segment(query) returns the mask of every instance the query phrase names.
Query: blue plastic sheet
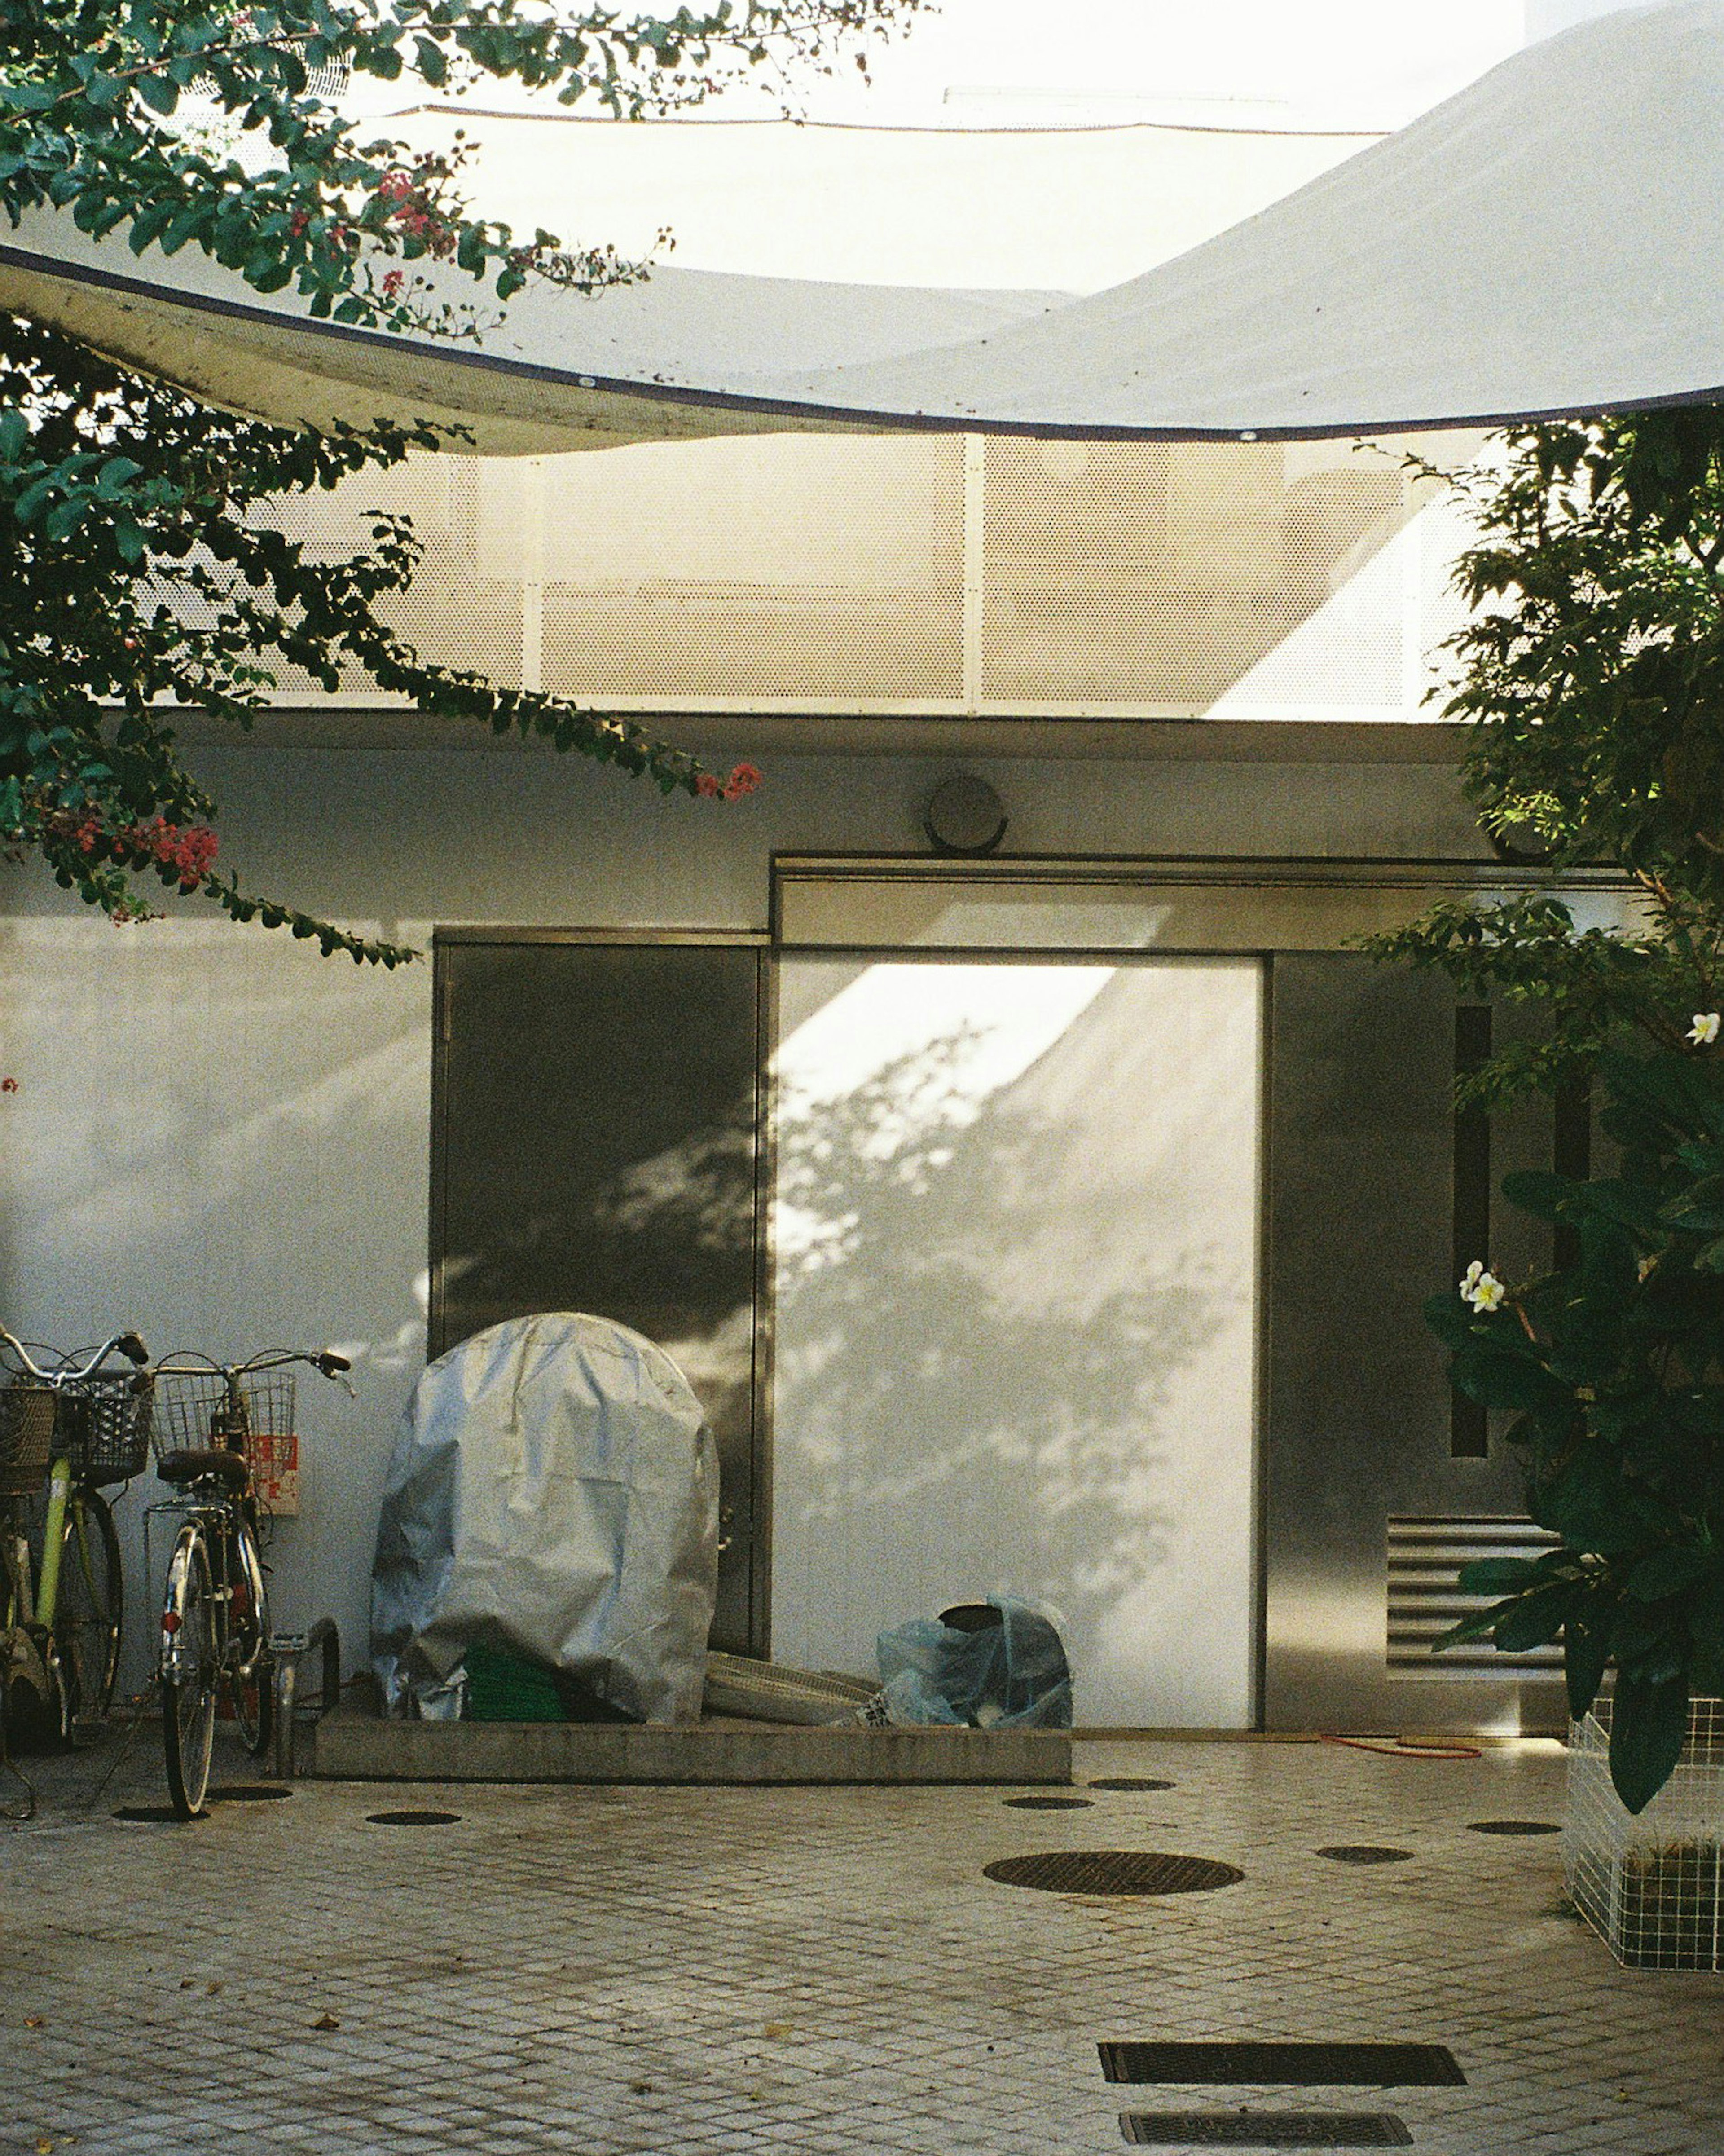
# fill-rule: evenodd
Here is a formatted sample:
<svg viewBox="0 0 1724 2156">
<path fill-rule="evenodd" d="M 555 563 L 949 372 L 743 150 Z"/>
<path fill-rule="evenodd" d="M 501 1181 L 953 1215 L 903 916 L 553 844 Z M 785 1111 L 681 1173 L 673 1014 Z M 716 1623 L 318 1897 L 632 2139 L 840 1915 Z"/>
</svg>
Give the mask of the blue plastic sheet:
<svg viewBox="0 0 1724 2156">
<path fill-rule="evenodd" d="M 988 1596 L 988 1604 L 1001 1612 L 1001 1623 L 979 1630 L 960 1630 L 936 1620 L 918 1620 L 880 1634 L 876 1650 L 889 1718 L 898 1724 L 988 1727 L 1037 1726 L 1069 1728 L 1072 1723 L 1072 1688 L 1068 1661 L 1058 1631 L 1049 1620 L 1024 1603 L 1003 1596 Z"/>
</svg>

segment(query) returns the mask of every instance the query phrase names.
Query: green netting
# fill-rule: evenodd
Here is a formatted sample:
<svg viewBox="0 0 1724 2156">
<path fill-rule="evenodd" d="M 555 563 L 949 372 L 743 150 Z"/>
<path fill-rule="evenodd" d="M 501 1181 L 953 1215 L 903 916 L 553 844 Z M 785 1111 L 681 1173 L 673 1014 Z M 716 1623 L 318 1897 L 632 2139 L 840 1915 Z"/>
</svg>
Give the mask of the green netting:
<svg viewBox="0 0 1724 2156">
<path fill-rule="evenodd" d="M 553 1670 L 518 1654 L 474 1644 L 469 1646 L 464 1657 L 468 1677 L 466 1713 L 469 1719 L 492 1722 L 540 1722 L 567 1720 L 568 1715 Z"/>
</svg>

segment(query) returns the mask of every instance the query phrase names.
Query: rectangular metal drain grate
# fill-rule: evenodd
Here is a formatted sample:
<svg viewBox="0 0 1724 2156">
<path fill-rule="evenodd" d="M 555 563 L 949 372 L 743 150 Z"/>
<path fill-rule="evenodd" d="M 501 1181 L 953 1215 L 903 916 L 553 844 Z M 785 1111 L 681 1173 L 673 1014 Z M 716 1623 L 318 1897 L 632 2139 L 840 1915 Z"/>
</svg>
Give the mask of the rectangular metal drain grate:
<svg viewBox="0 0 1724 2156">
<path fill-rule="evenodd" d="M 1236 2112 L 1122 2113 L 1121 2128 L 1128 2144 L 1159 2148 L 1210 2147 L 1266 2150 L 1388 2148 L 1412 2146 L 1413 2137 L 1402 2120 L 1387 2114 L 1258 2113 Z"/>
<path fill-rule="evenodd" d="M 1217 2041 L 1205 2042 L 1103 2042 L 1098 2046 L 1105 2078 L 1114 2083 L 1251 2086 L 1465 2087 L 1466 2077 L 1446 2046 L 1412 2044 Z"/>
</svg>

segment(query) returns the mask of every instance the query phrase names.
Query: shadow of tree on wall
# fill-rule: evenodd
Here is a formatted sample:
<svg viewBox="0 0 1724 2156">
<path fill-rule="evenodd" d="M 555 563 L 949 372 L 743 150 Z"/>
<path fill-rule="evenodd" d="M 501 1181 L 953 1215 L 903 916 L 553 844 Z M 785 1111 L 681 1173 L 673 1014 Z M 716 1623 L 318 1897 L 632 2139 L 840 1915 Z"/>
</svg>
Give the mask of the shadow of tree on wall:
<svg viewBox="0 0 1724 2156">
<path fill-rule="evenodd" d="M 1161 1562 L 1183 1522 L 1156 1495 L 1174 1433 L 1167 1427 L 1176 1382 L 1229 1322 L 1233 1297 L 1219 1250 L 1198 1220 L 1174 1222 L 1177 1260 L 1146 1248 L 1074 1182 L 1075 1133 L 1054 1074 L 1082 1035 L 1106 1032 L 1106 992 L 1023 1077 L 977 1108 L 961 1081 L 977 1032 L 963 1026 L 893 1060 L 856 1088 L 824 1098 L 789 1092 L 780 1118 L 777 1428 L 781 1490 L 793 1485 L 795 1520 L 778 1519 L 800 1551 L 829 1538 L 859 1584 L 853 1635 L 999 1585 L 1054 1602 L 1073 1632 L 1090 1633 Z M 1126 1210 L 1155 1209 L 1155 1194 L 1137 1188 Z M 924 1606 L 890 1605 L 917 1581 Z"/>
</svg>

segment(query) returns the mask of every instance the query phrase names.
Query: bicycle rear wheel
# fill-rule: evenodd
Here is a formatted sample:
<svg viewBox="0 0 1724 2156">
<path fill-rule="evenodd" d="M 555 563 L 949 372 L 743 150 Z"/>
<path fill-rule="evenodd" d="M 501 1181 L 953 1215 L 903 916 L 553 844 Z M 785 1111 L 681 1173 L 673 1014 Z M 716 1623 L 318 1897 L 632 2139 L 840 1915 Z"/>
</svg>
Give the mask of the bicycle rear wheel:
<svg viewBox="0 0 1724 2156">
<path fill-rule="evenodd" d="M 109 1711 L 117 1674 L 123 1623 L 123 1587 L 120 1546 L 110 1509 L 98 1491 L 85 1489 L 74 1490 L 64 1523 L 57 1609 L 54 1625 L 71 1718 L 100 1720 Z"/>
<path fill-rule="evenodd" d="M 214 1732 L 219 1647 L 216 1608 L 208 1554 L 201 1532 L 190 1526 L 181 1532 L 169 1565 L 163 1608 L 161 1666 L 164 1756 L 169 1790 L 174 1810 L 185 1820 L 199 1816 L 208 1787 Z"/>
</svg>

